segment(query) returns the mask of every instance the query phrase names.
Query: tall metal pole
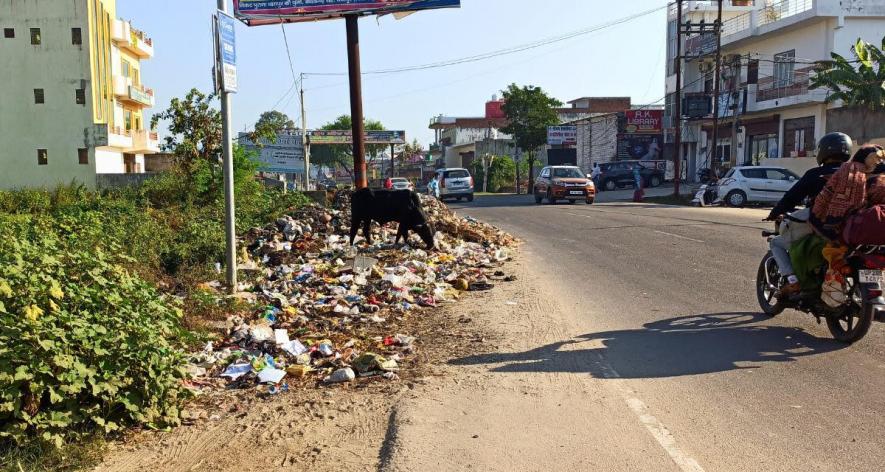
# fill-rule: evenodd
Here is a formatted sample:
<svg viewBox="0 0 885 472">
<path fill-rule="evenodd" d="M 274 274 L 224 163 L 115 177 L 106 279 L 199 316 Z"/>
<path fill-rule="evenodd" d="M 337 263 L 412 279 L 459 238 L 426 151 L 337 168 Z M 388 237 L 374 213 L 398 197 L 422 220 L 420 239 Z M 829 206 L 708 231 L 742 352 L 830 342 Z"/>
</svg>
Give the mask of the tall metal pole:
<svg viewBox="0 0 885 472">
<path fill-rule="evenodd" d="M 304 155 L 305 166 L 304 185 L 304 191 L 311 191 L 310 172 L 310 148 L 307 137 L 307 123 L 305 102 L 304 93 L 304 73 L 301 73 L 300 78 L 300 96 L 302 124 L 302 144 Z"/>
<path fill-rule="evenodd" d="M 359 45 L 358 15 L 346 15 L 347 45 L 349 72 L 353 148 L 355 188 L 359 189 L 368 187 L 366 172 L 365 151 L 365 132 L 362 97 L 361 82 L 360 50 Z"/>
<path fill-rule="evenodd" d="M 721 80 L 721 34 L 722 28 L 723 0 L 718 0 L 718 15 L 715 27 L 716 40 L 717 44 L 714 78 L 714 109 L 712 138 L 713 152 L 713 157 L 711 161 L 711 166 L 714 171 L 717 171 L 721 165 L 721 160 L 718 155 L 719 149 L 718 139 L 719 133 L 720 106 Z"/>
<path fill-rule="evenodd" d="M 226 247 L 225 254 L 227 287 L 231 294 L 237 292 L 237 270 L 236 247 L 235 212 L 234 178 L 233 165 L 230 94 L 222 86 L 220 90 L 220 95 L 223 136 L 222 140 L 223 154 L 223 179 L 225 202 L 225 235 Z M 218 10 L 224 13 L 228 13 L 227 0 L 217 0 Z"/>
<path fill-rule="evenodd" d="M 675 173 L 674 182 L 674 195 L 678 198 L 680 195 L 681 173 L 682 133 L 682 36 L 683 26 L 682 22 L 683 10 L 682 0 L 677 0 L 677 34 L 676 39 L 677 45 L 675 61 L 676 61 L 676 94 L 674 106 L 675 132 L 674 147 L 675 145 L 674 160 L 674 169 Z"/>
</svg>

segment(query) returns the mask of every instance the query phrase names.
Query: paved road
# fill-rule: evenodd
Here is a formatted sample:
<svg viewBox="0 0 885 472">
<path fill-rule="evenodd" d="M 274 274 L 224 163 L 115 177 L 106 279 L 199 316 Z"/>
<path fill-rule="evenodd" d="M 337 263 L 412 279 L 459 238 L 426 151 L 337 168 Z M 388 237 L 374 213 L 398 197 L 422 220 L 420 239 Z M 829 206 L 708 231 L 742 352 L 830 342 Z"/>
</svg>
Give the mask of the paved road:
<svg viewBox="0 0 885 472">
<path fill-rule="evenodd" d="M 624 203 L 536 205 L 527 196 L 483 197 L 471 204 L 453 205 L 459 211 L 500 226 L 524 239 L 527 260 L 534 272 L 556 282 L 559 299 L 571 305 L 579 331 L 557 343 L 548 343 L 523 352 L 464 359 L 463 364 L 488 365 L 491 372 L 552 372 L 566 370 L 599 379 L 616 378 L 625 383 L 635 422 L 646 427 L 625 429 L 623 435 L 651 435 L 670 461 L 659 470 L 736 470 L 883 470 L 885 455 L 885 325 L 875 325 L 868 338 L 849 348 L 831 340 L 826 329 L 809 316 L 790 311 L 771 320 L 758 314 L 754 291 L 755 271 L 767 244 L 761 237 L 763 210 L 700 209 Z M 601 424 L 623 421 L 615 418 L 587 418 Z M 612 409 L 609 415 L 630 415 L 632 411 Z"/>
</svg>

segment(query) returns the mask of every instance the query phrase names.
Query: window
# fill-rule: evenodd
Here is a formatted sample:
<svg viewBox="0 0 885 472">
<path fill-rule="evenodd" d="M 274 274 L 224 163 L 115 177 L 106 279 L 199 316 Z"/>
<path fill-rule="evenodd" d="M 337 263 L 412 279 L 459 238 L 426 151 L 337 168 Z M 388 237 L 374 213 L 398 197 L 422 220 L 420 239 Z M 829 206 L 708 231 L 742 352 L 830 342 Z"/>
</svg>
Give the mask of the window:
<svg viewBox="0 0 885 472">
<path fill-rule="evenodd" d="M 42 43 L 42 39 L 41 32 L 40 28 L 31 28 L 30 31 L 31 44 L 34 45 L 39 45 Z"/>
<path fill-rule="evenodd" d="M 14 28 L 4 28 L 4 37 L 8 39 L 12 39 L 15 38 L 15 32 Z"/>
<path fill-rule="evenodd" d="M 88 149 L 84 148 L 79 148 L 78 151 L 78 160 L 80 165 L 87 165 L 89 164 L 89 160 Z"/>
<path fill-rule="evenodd" d="M 786 87 L 792 85 L 794 82 L 795 58 L 795 50 L 785 52 L 774 55 L 774 77 L 775 87 Z"/>
<path fill-rule="evenodd" d="M 86 103 L 85 90 L 83 89 L 76 89 L 75 94 L 75 98 L 76 104 L 81 105 L 85 105 Z"/>
<path fill-rule="evenodd" d="M 45 149 L 38 149 L 37 152 L 37 161 L 38 165 L 48 165 L 48 151 Z"/>
<path fill-rule="evenodd" d="M 124 112 L 124 126 L 126 130 L 132 130 L 132 112 L 128 110 L 127 110 L 125 111 Z"/>
<path fill-rule="evenodd" d="M 82 45 L 82 32 L 81 28 L 72 28 L 72 44 L 75 45 Z"/>
<path fill-rule="evenodd" d="M 545 178 L 549 177 L 550 173 L 550 169 L 548 168 L 544 168 L 546 169 L 543 169 L 540 175 L 541 177 Z"/>
<path fill-rule="evenodd" d="M 799 178 L 793 174 L 789 172 L 778 169 L 765 169 L 766 177 L 769 180 L 783 180 L 787 181 Z"/>
<path fill-rule="evenodd" d="M 34 98 L 35 104 L 44 104 L 45 102 L 44 89 L 34 89 Z"/>
<path fill-rule="evenodd" d="M 766 174 L 763 169 L 741 169 L 741 173 L 745 178 L 750 179 L 766 179 Z"/>
<path fill-rule="evenodd" d="M 451 171 L 446 171 L 444 176 L 446 179 L 453 178 L 466 178 L 470 177 L 469 173 L 465 170 L 453 170 Z"/>
<path fill-rule="evenodd" d="M 816 146 L 814 137 L 816 120 L 814 116 L 784 120 L 784 157 L 807 157 L 809 153 L 813 154 Z"/>
<path fill-rule="evenodd" d="M 128 61 L 124 60 L 123 59 L 121 64 L 122 72 L 123 77 L 130 77 L 130 65 Z"/>
</svg>

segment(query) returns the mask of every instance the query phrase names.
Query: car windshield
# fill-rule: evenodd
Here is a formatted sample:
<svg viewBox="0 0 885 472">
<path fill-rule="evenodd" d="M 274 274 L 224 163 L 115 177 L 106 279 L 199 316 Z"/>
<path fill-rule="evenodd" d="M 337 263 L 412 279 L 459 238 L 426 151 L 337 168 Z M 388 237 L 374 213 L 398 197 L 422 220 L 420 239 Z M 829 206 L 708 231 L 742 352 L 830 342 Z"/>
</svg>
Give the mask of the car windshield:
<svg viewBox="0 0 885 472">
<path fill-rule="evenodd" d="M 553 168 L 553 177 L 558 178 L 585 178 L 582 172 L 577 168 Z"/>
<path fill-rule="evenodd" d="M 406 183 L 408 182 L 407 179 L 403 178 L 393 178 L 392 181 L 394 183 Z"/>
<path fill-rule="evenodd" d="M 445 178 L 467 178 L 469 177 L 469 173 L 465 170 L 452 170 L 450 171 L 446 171 L 444 177 Z"/>
</svg>

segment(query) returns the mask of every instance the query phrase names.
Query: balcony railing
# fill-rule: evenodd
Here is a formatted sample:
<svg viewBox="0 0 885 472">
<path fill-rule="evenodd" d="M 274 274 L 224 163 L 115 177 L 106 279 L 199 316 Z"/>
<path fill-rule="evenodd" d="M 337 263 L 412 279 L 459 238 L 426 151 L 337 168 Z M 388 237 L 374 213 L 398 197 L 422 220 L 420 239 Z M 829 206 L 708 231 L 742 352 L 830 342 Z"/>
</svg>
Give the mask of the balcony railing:
<svg viewBox="0 0 885 472">
<path fill-rule="evenodd" d="M 810 89 L 810 80 L 813 69 L 807 68 L 794 71 L 791 77 L 769 77 L 759 80 L 756 98 L 756 103 L 761 102 L 808 94 Z"/>
<path fill-rule="evenodd" d="M 783 0 L 778 2 L 766 5 L 760 13 L 759 26 L 763 26 L 777 21 L 809 11 L 813 8 L 813 0 Z"/>
<path fill-rule="evenodd" d="M 733 35 L 751 28 L 752 24 L 752 12 L 747 12 L 723 22 L 722 29 L 722 36 L 727 37 Z"/>
</svg>

